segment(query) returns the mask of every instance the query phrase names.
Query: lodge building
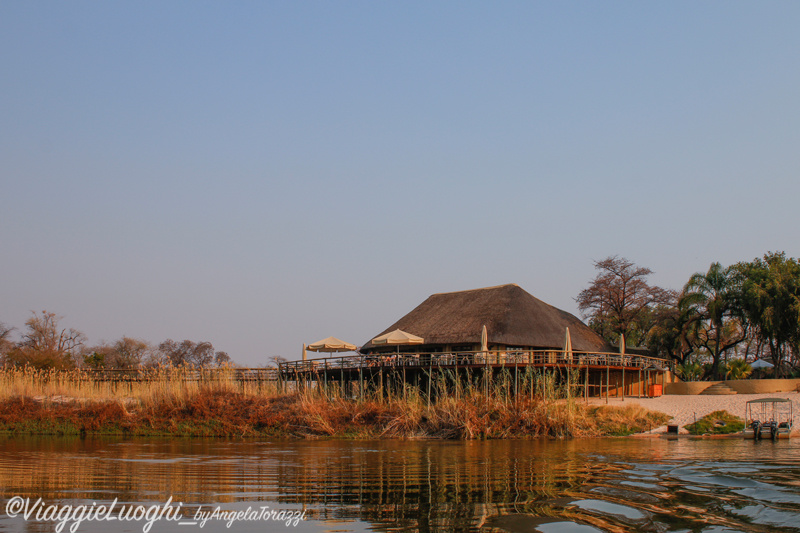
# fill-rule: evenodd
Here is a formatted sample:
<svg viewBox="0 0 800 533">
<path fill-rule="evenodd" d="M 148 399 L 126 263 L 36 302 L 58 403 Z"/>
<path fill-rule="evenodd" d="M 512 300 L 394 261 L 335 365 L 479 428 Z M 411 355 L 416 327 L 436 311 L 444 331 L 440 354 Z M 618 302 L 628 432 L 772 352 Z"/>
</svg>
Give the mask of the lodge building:
<svg viewBox="0 0 800 533">
<path fill-rule="evenodd" d="M 500 377 L 504 377 L 505 394 L 535 393 L 531 372 L 553 374 L 562 384 L 566 380 L 571 394 L 586 396 L 620 396 L 661 394 L 658 385 L 668 367 L 668 361 L 638 353 L 626 353 L 625 348 L 613 347 L 575 316 L 541 301 L 514 283 L 498 286 L 464 291 L 434 294 L 383 331 L 363 344 L 356 354 L 282 363 L 279 372 L 282 382 L 301 387 L 338 388 L 339 393 L 349 396 L 378 391 L 382 394 L 388 389 L 405 393 L 413 386 L 429 397 L 445 394 L 462 383 L 485 383 L 487 395 Z"/>
</svg>

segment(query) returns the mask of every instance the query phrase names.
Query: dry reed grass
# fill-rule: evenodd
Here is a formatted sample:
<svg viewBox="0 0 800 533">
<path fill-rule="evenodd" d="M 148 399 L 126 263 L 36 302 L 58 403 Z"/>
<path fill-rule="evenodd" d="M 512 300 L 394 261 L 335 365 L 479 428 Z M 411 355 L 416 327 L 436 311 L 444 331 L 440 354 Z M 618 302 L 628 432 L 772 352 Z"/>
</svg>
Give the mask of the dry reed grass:
<svg viewBox="0 0 800 533">
<path fill-rule="evenodd" d="M 274 395 L 278 393 L 275 383 L 237 381 L 232 369 L 220 368 L 199 370 L 187 367 L 158 367 L 141 371 L 139 377 L 101 380 L 95 378 L 93 374 L 79 369 L 69 370 L 22 368 L 7 367 L 0 369 L 0 401 L 10 398 L 20 397 L 37 398 L 46 402 L 122 400 L 127 403 L 154 404 L 164 400 L 187 399 L 197 395 L 200 391 L 209 389 L 242 393 L 248 395 Z"/>
<path fill-rule="evenodd" d="M 262 436 L 301 437 L 485 439 L 531 437 L 574 437 L 630 434 L 663 424 L 666 416 L 650 412 L 638 406 L 617 407 L 594 407 L 566 397 L 545 380 L 530 383 L 540 389 L 536 395 L 520 395 L 512 400 L 507 394 L 484 394 L 479 387 L 466 387 L 456 396 L 446 396 L 431 404 L 416 390 L 380 396 L 373 394 L 359 400 L 316 389 L 279 395 L 274 385 L 236 382 L 232 373 L 218 372 L 204 374 L 185 369 L 163 368 L 153 370 L 146 380 L 123 382 L 98 381 L 79 371 L 41 371 L 30 369 L 7 369 L 0 371 L 0 430 L 13 433 L 167 435 L 245 437 Z"/>
</svg>

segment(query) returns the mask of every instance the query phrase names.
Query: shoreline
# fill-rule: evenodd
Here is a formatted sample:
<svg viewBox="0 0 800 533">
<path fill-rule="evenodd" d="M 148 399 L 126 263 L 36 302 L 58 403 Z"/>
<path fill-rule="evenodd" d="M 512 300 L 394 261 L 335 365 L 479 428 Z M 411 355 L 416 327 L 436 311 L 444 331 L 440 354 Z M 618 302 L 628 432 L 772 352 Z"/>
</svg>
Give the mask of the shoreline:
<svg viewBox="0 0 800 533">
<path fill-rule="evenodd" d="M 416 438 L 461 440 L 519 438 L 544 438 L 689 436 L 685 426 L 715 411 L 723 410 L 737 417 L 743 417 L 746 401 L 762 398 L 789 398 L 795 412 L 800 414 L 800 392 L 724 395 L 668 395 L 652 398 L 619 398 L 580 400 L 537 400 L 514 403 L 492 399 L 488 402 L 481 396 L 459 399 L 445 399 L 428 407 L 419 398 L 354 401 L 337 398 L 331 399 L 295 394 L 279 396 L 256 396 L 226 391 L 206 390 L 187 397 L 166 397 L 146 403 L 132 398 L 73 398 L 61 396 L 14 397 L 0 401 L 0 433 L 7 435 L 91 435 L 201 437 L 281 437 L 299 439 L 330 438 Z M 667 424 L 679 426 L 679 434 L 667 433 Z M 792 436 L 800 434 L 796 428 Z"/>
<path fill-rule="evenodd" d="M 444 398 L 430 406 L 419 397 L 362 400 L 357 402 L 340 398 L 327 399 L 314 395 L 294 394 L 279 396 L 257 396 L 222 390 L 204 390 L 185 397 L 168 396 L 134 404 L 126 398 L 73 400 L 65 397 L 16 397 L 0 400 L 0 433 L 7 435 L 145 436 L 176 437 L 240 437 L 308 439 L 327 438 L 361 439 L 366 438 L 422 438 L 446 440 L 469 440 L 627 436 L 664 424 L 667 416 L 633 404 L 606 407 L 553 399 L 524 399 L 514 402 L 474 395 L 460 398 Z"/>
<path fill-rule="evenodd" d="M 653 398 L 645 398 L 627 397 L 623 400 L 619 398 L 609 398 L 608 406 L 616 406 L 628 404 L 635 404 L 647 409 L 664 413 L 671 418 L 668 425 L 679 425 L 679 434 L 689 434 L 683 427 L 705 416 L 715 411 L 724 410 L 737 417 L 744 418 L 746 401 L 764 398 L 786 398 L 792 401 L 793 416 L 800 416 L 800 392 L 780 392 L 775 393 L 720 395 L 664 395 Z M 659 435 L 667 433 L 667 424 L 654 429 L 647 434 Z M 589 404 L 606 405 L 605 400 L 594 398 L 589 400 Z M 800 435 L 800 429 L 796 428 L 792 431 L 792 436 Z"/>
</svg>

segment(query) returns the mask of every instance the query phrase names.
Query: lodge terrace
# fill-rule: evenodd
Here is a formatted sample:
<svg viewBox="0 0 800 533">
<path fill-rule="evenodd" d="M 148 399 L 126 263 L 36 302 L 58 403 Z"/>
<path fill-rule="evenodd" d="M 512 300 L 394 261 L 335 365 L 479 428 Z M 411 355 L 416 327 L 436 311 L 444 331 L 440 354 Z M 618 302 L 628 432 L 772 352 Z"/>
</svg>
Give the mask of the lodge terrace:
<svg viewBox="0 0 800 533">
<path fill-rule="evenodd" d="M 355 355 L 333 356 L 280 363 L 279 370 L 280 387 L 308 388 L 316 386 L 321 390 L 349 397 L 361 397 L 369 393 L 404 395 L 414 389 L 429 400 L 444 395 L 457 394 L 468 389 L 481 391 L 488 395 L 501 391 L 509 395 L 538 393 L 546 376 L 576 396 L 612 397 L 660 395 L 665 373 L 670 363 L 663 359 L 612 347 L 574 315 L 556 308 L 536 298 L 514 283 L 500 286 L 457 292 L 434 294 L 377 336 L 365 343 Z"/>
</svg>

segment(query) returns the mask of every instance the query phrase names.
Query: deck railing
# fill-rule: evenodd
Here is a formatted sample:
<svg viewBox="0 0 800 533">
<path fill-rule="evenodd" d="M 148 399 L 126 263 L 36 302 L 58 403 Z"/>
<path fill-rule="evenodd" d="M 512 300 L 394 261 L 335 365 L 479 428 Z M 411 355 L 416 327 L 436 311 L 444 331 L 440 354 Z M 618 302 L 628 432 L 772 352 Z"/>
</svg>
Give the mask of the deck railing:
<svg viewBox="0 0 800 533">
<path fill-rule="evenodd" d="M 624 368 L 628 370 L 671 370 L 670 362 L 660 358 L 631 354 L 595 352 L 568 352 L 548 350 L 542 351 L 505 351 L 471 352 L 407 353 L 391 354 L 362 354 L 316 358 L 303 361 L 292 361 L 280 363 L 279 370 L 283 379 L 291 379 L 294 375 L 332 370 L 351 371 L 362 369 L 373 369 L 449 367 L 513 366 L 518 365 L 542 367 L 598 367 Z"/>
</svg>

